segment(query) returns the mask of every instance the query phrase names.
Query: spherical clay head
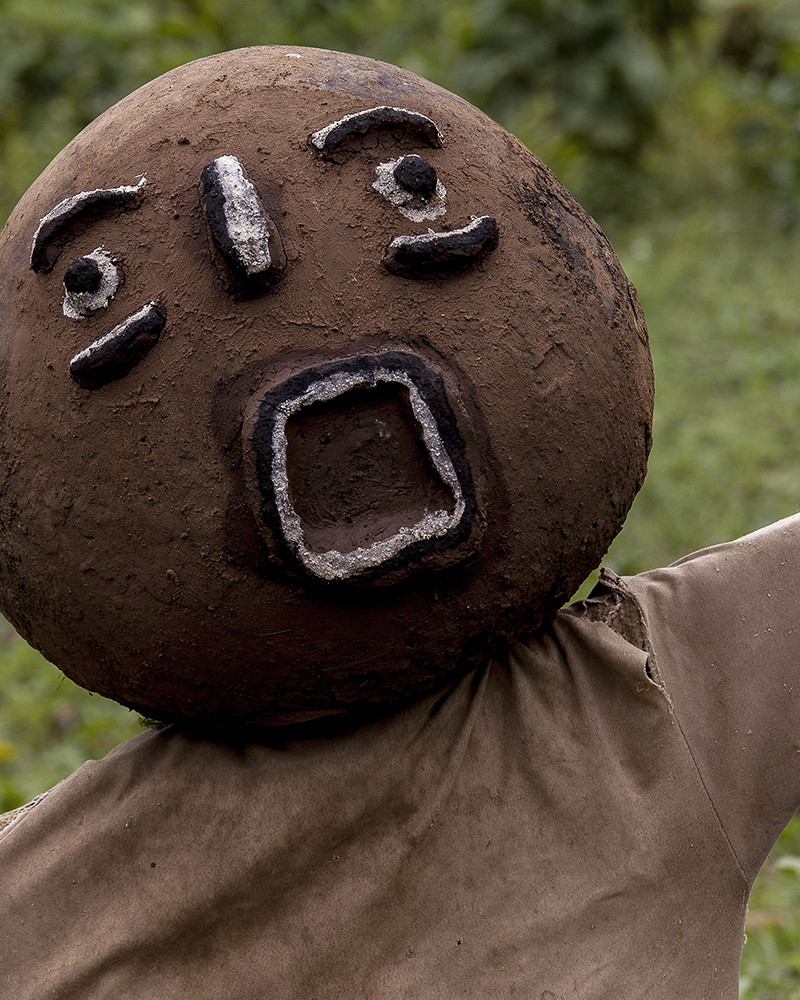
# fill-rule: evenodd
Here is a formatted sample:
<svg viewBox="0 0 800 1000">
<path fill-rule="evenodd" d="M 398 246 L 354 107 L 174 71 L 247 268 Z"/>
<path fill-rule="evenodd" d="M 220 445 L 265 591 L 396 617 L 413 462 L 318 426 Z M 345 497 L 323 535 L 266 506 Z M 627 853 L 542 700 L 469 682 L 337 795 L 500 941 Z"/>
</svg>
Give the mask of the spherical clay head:
<svg viewBox="0 0 800 1000">
<path fill-rule="evenodd" d="M 0 416 L 0 565 L 3 611 L 27 639 L 78 683 L 152 715 L 218 725 L 273 725 L 356 712 L 373 712 L 444 685 L 502 644 L 543 623 L 599 561 L 620 526 L 644 477 L 651 427 L 652 375 L 645 324 L 633 290 L 602 233 L 541 162 L 516 139 L 467 102 L 405 71 L 361 57 L 305 48 L 267 47 L 228 52 L 175 69 L 116 104 L 70 143 L 23 196 L 0 238 L 2 409 Z"/>
</svg>

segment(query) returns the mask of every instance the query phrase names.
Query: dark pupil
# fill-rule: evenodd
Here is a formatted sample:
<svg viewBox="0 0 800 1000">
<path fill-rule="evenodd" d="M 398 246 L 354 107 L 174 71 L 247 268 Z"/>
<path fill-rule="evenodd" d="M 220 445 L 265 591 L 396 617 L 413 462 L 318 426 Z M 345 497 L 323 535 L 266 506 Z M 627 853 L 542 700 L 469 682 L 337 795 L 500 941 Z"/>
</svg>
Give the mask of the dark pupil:
<svg viewBox="0 0 800 1000">
<path fill-rule="evenodd" d="M 72 261 L 65 274 L 64 285 L 69 292 L 76 293 L 86 292 L 91 293 L 97 291 L 101 284 L 102 276 L 99 266 L 95 261 L 88 258 L 83 257 Z"/>
<path fill-rule="evenodd" d="M 434 167 L 419 155 L 414 154 L 403 157 L 393 170 L 393 175 L 398 184 L 408 192 L 425 199 L 429 199 L 436 189 L 437 175 Z"/>
</svg>

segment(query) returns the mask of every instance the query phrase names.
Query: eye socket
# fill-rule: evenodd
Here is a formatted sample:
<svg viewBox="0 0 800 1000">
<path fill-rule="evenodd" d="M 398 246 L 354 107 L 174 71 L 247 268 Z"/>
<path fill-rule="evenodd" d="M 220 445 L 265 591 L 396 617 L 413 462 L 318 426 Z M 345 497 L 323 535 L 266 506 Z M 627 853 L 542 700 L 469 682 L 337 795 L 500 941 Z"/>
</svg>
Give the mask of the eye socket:
<svg viewBox="0 0 800 1000">
<path fill-rule="evenodd" d="M 371 187 L 391 204 L 397 207 L 403 215 L 415 222 L 434 219 L 446 213 L 446 189 L 437 176 L 435 168 L 426 160 L 417 154 L 408 154 L 397 159 L 382 163 L 377 166 L 375 172 L 376 178 Z"/>
<path fill-rule="evenodd" d="M 122 280 L 122 276 L 117 264 L 102 246 L 89 254 L 72 261 L 66 271 L 63 281 L 64 295 L 62 307 L 64 315 L 72 319 L 81 319 L 100 309 L 107 306 L 116 293 Z"/>
</svg>

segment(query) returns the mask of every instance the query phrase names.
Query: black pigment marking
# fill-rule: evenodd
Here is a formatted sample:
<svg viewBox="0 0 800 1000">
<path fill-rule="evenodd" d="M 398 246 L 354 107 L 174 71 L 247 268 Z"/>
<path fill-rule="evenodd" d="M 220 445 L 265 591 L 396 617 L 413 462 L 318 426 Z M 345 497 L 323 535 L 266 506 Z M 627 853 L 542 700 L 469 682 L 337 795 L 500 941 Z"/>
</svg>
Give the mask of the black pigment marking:
<svg viewBox="0 0 800 1000">
<path fill-rule="evenodd" d="M 69 293 L 92 293 L 97 291 L 102 281 L 102 273 L 96 261 L 85 256 L 72 261 L 66 271 L 63 284 Z"/>
<path fill-rule="evenodd" d="M 463 439 L 458 429 L 456 418 L 448 399 L 443 379 L 415 356 L 400 352 L 388 352 L 377 355 L 365 355 L 312 367 L 288 379 L 268 392 L 261 403 L 250 443 L 256 460 L 257 483 L 261 497 L 261 516 L 274 538 L 278 555 L 305 579 L 325 587 L 370 583 L 396 570 L 412 571 L 426 557 L 453 549 L 468 539 L 477 515 L 476 493 Z M 341 374 L 365 375 L 365 381 L 378 369 L 403 374 L 410 378 L 430 410 L 458 480 L 465 509 L 459 522 L 443 535 L 415 542 L 382 563 L 342 579 L 324 580 L 311 573 L 302 562 L 295 545 L 283 533 L 275 496 L 273 434 L 279 408 L 284 402 L 299 397 L 312 383 Z"/>
<path fill-rule="evenodd" d="M 144 185 L 123 189 L 102 189 L 82 193 L 68 209 L 58 212 L 59 205 L 55 207 L 53 217 L 42 223 L 34 237 L 31 254 L 31 269 L 38 272 L 51 270 L 59 256 L 60 251 L 52 252 L 54 242 L 65 235 L 78 221 L 93 220 L 114 212 L 130 211 L 139 207 L 144 199 Z"/>
<path fill-rule="evenodd" d="M 420 277 L 449 273 L 469 267 L 497 245 L 499 232 L 495 218 L 486 216 L 475 226 L 467 231 L 445 232 L 424 236 L 412 241 L 390 244 L 382 260 L 383 266 L 393 273 L 408 277 Z"/>
<path fill-rule="evenodd" d="M 324 157 L 336 150 L 345 142 L 353 137 L 364 136 L 377 129 L 402 127 L 411 130 L 426 144 L 432 147 L 440 147 L 442 143 L 441 135 L 433 121 L 421 113 L 386 106 L 382 106 L 349 116 L 329 131 L 323 141 L 321 147 L 313 143 L 313 136 L 308 138 L 312 148 Z"/>
<path fill-rule="evenodd" d="M 236 283 L 243 289 L 250 290 L 262 284 L 270 284 L 279 279 L 285 266 L 285 258 L 275 225 L 262 209 L 261 211 L 269 232 L 269 250 L 271 265 L 266 271 L 255 274 L 249 273 L 235 240 L 231 236 L 224 209 L 225 201 L 218 165 L 216 159 L 205 166 L 201 175 L 201 197 L 208 229 L 214 244 L 228 267 Z"/>
<path fill-rule="evenodd" d="M 128 319 L 117 328 L 120 333 L 94 349 L 90 346 L 88 353 L 79 355 L 70 362 L 70 373 L 73 379 L 85 388 L 96 388 L 126 375 L 155 345 L 166 323 L 166 313 L 163 307 L 151 305 L 136 319 Z"/>
<path fill-rule="evenodd" d="M 538 228 L 542 230 L 558 252 L 569 271 L 585 291 L 591 293 L 595 287 L 584 244 L 571 238 L 568 218 L 575 215 L 574 205 L 570 204 L 568 193 L 549 185 L 543 171 L 539 171 L 542 175 L 537 184 L 512 179 L 511 183 L 518 202 L 526 217 Z M 591 221 L 587 218 L 579 218 L 579 222 L 586 224 Z"/>
<path fill-rule="evenodd" d="M 225 260 L 234 276 L 240 282 L 247 282 L 249 277 L 230 234 L 224 210 L 225 199 L 220 180 L 219 169 L 215 160 L 204 167 L 201 176 L 201 189 L 203 205 L 208 228 L 215 246 Z"/>
<path fill-rule="evenodd" d="M 615 291 L 611 312 L 612 319 L 627 305 L 638 317 L 639 311 L 635 299 L 630 293 L 630 285 L 605 235 L 595 221 L 588 215 L 560 183 L 549 176 L 541 164 L 532 164 L 529 169 L 535 180 L 531 182 L 508 178 L 517 200 L 526 217 L 544 233 L 558 253 L 576 284 L 587 297 L 595 297 L 597 293 L 597 280 L 587 252 L 586 238 L 580 235 L 582 230 L 594 239 L 600 252 L 593 255 L 595 260 L 602 261 L 608 272 Z"/>
<path fill-rule="evenodd" d="M 398 185 L 408 192 L 425 200 L 429 200 L 435 192 L 437 184 L 437 174 L 435 168 L 422 157 L 417 154 L 411 154 L 401 158 L 394 168 L 393 175 Z"/>
</svg>

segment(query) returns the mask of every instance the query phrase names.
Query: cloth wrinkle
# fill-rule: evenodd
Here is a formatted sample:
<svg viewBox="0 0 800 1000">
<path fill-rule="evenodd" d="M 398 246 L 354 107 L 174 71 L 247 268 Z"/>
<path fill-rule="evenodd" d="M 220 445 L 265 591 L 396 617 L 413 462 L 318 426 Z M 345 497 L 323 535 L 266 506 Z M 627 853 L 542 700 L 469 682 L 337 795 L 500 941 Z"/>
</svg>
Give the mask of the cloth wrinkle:
<svg viewBox="0 0 800 1000">
<path fill-rule="evenodd" d="M 797 800 L 795 716 L 800 700 L 785 693 L 797 660 L 794 601 L 799 563 L 787 545 L 800 543 L 800 516 L 791 535 L 774 530 L 629 579 L 604 570 L 594 592 L 475 673 L 391 715 L 348 731 L 280 742 L 225 745 L 175 730 L 145 734 L 80 770 L 0 836 L 2 923 L 0 964 L 18 1000 L 41 1000 L 43 984 L 54 1000 L 105 1000 L 132 992 L 142 1000 L 187 996 L 241 1000 L 268 994 L 295 1000 L 426 1000 L 434 983 L 440 995 L 472 1000 L 544 995 L 585 999 L 692 996 L 729 1000 L 736 996 L 748 888 L 776 821 Z M 30 982 L 31 962 L 42 974 Z"/>
<path fill-rule="evenodd" d="M 604 569 L 601 579 L 608 580 L 618 589 L 618 593 L 627 597 L 634 604 L 641 623 L 648 651 L 648 663 L 652 657 L 653 667 L 658 681 L 658 685 L 664 692 L 669 704 L 671 714 L 679 731 L 683 743 L 692 761 L 706 797 L 734 860 L 738 871 L 746 886 L 750 885 L 742 862 L 723 823 L 722 818 L 710 792 L 706 779 L 703 774 L 696 756 L 689 742 L 675 706 L 658 673 L 656 653 L 653 645 L 646 612 L 636 597 L 635 592 L 628 584 L 626 580 Z"/>
<path fill-rule="evenodd" d="M 644 665 L 644 679 L 664 696 L 672 710 L 671 700 L 659 672 L 655 650 L 652 643 L 644 612 L 633 591 L 628 587 L 623 579 L 605 567 L 600 570 L 600 580 L 587 599 L 565 610 L 570 614 L 605 625 L 632 646 L 646 654 Z"/>
<path fill-rule="evenodd" d="M 662 691 L 667 700 L 670 711 L 699 778 L 706 797 L 745 885 L 750 884 L 741 860 L 726 829 L 703 774 L 677 713 L 674 704 L 658 670 L 658 658 L 652 639 L 646 613 L 626 578 L 620 577 L 605 566 L 600 572 L 600 580 L 590 595 L 582 604 L 587 618 L 604 624 L 647 653 L 648 674 L 652 683 Z"/>
<path fill-rule="evenodd" d="M 692 760 L 709 804 L 716 818 L 718 824 L 745 885 L 749 888 L 753 881 L 748 879 L 743 864 L 736 851 L 709 790 L 707 783 L 697 761 L 696 756 L 691 747 L 677 713 L 672 708 L 672 714 L 684 745 Z M 745 892 L 744 902 L 746 903 L 747 896 Z"/>
</svg>

